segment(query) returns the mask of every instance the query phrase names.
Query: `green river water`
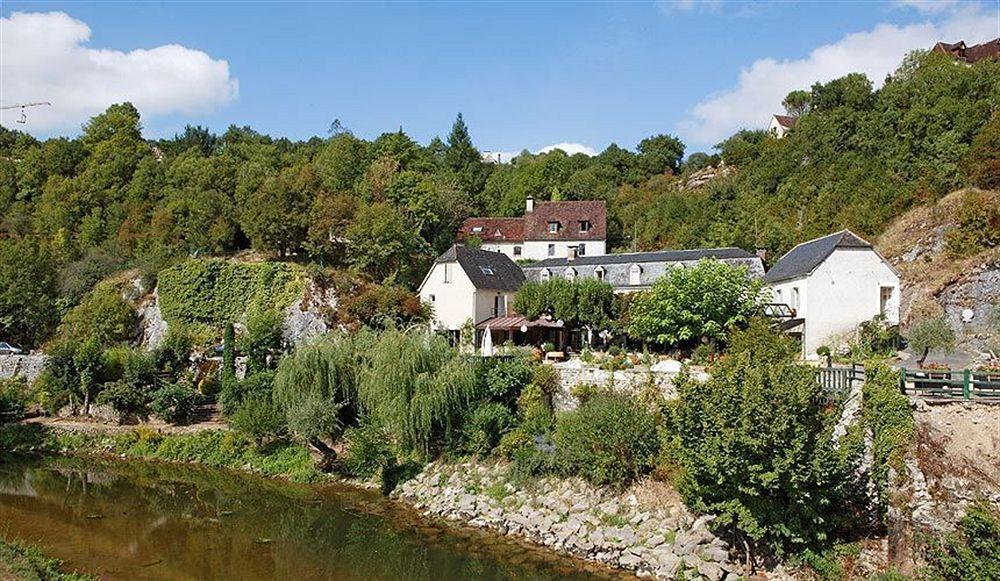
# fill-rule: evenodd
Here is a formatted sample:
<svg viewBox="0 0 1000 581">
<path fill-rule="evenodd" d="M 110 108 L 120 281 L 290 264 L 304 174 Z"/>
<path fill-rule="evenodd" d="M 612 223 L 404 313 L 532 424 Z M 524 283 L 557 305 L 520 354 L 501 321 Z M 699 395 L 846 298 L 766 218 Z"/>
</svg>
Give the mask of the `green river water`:
<svg viewBox="0 0 1000 581">
<path fill-rule="evenodd" d="M 0 536 L 37 546 L 47 554 L 64 560 L 67 566 L 108 579 L 295 579 L 594 579 L 607 578 L 613 573 L 494 535 L 432 523 L 402 505 L 382 498 L 378 493 L 338 485 L 306 486 L 210 468 L 69 457 L 0 457 Z"/>
</svg>

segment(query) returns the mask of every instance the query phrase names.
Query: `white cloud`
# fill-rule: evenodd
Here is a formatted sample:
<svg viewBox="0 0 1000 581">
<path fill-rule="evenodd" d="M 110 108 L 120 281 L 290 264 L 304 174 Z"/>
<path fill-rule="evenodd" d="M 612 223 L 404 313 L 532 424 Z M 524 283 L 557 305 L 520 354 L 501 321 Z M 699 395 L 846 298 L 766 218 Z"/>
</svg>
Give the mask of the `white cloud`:
<svg viewBox="0 0 1000 581">
<path fill-rule="evenodd" d="M 52 107 L 37 107 L 28 111 L 27 131 L 46 131 L 72 129 L 116 102 L 131 101 L 146 119 L 169 114 L 195 115 L 208 112 L 225 105 L 237 97 L 239 81 L 231 76 L 227 61 L 214 59 L 204 52 L 173 44 L 125 52 L 112 49 L 87 47 L 92 32 L 86 24 L 62 12 L 38 13 L 16 13 L 0 20 L 0 102 L 6 105 L 38 101 L 52 101 Z M 9 128 L 20 115 L 20 111 L 4 111 L 0 121 Z"/>
<path fill-rule="evenodd" d="M 782 112 L 781 101 L 791 90 L 810 87 L 814 82 L 824 82 L 854 72 L 864 73 L 878 86 L 900 63 L 905 54 L 914 49 L 929 48 L 939 41 L 977 43 L 997 37 L 999 11 L 984 10 L 979 4 L 967 4 L 951 11 L 938 20 L 909 25 L 881 24 L 869 31 L 849 34 L 837 41 L 814 49 L 806 58 L 794 60 L 760 59 L 741 71 L 735 87 L 702 100 L 678 126 L 678 131 L 690 146 L 711 146 L 743 127 L 765 127 L 772 113 Z"/>
<path fill-rule="evenodd" d="M 897 0 L 896 4 L 901 7 L 908 8 L 912 8 L 922 13 L 929 14 L 943 13 L 951 10 L 959 4 L 959 0 Z"/>
<path fill-rule="evenodd" d="M 691 12 L 698 8 L 710 11 L 716 11 L 722 6 L 722 0 L 657 0 L 656 4 L 661 12 L 667 14 L 675 12 Z"/>
<path fill-rule="evenodd" d="M 543 147 L 534 153 L 546 153 L 553 150 L 559 149 L 571 155 L 582 153 L 588 156 L 593 156 L 597 155 L 597 151 L 593 148 L 579 143 L 567 142 L 562 142 Z"/>
</svg>

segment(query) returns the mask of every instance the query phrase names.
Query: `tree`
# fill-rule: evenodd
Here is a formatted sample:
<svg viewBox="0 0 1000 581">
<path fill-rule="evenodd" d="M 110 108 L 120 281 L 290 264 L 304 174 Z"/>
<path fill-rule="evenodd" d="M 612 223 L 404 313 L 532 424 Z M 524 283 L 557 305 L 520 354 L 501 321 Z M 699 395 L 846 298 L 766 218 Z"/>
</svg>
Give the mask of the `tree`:
<svg viewBox="0 0 1000 581">
<path fill-rule="evenodd" d="M 973 185 L 985 189 L 1000 190 L 1000 112 L 993 114 L 992 119 L 982 128 L 973 141 L 965 162 L 965 171 Z"/>
<path fill-rule="evenodd" d="M 563 321 L 568 328 L 607 329 L 616 319 L 615 302 L 613 288 L 609 283 L 592 279 L 569 280 L 557 278 L 540 283 L 528 282 L 521 286 L 514 298 L 514 310 L 530 319 L 536 319 L 546 313 L 551 312 L 553 318 Z"/>
<path fill-rule="evenodd" d="M 58 321 L 56 305 L 57 292 L 56 281 L 56 266 L 52 256 L 35 240 L 11 240 L 0 237 L 0 337 L 28 348 L 34 347 L 46 339 Z"/>
<path fill-rule="evenodd" d="M 347 245 L 347 230 L 356 211 L 357 201 L 355 196 L 346 193 L 340 194 L 330 194 L 322 190 L 312 202 L 309 214 L 309 226 L 305 245 L 310 254 L 326 263 L 341 264 L 346 261 Z"/>
<path fill-rule="evenodd" d="M 794 117 L 799 117 L 808 111 L 812 96 L 811 92 L 803 90 L 793 90 L 787 94 L 782 103 L 787 114 Z"/>
<path fill-rule="evenodd" d="M 730 331 L 746 324 L 759 311 L 762 300 L 762 283 L 757 279 L 749 277 L 745 267 L 734 267 L 716 260 L 705 259 L 692 267 L 678 266 L 656 281 L 651 289 L 634 297 L 629 306 L 627 332 L 634 339 L 668 345 L 690 344 L 697 340 L 725 341 Z"/>
<path fill-rule="evenodd" d="M 474 146 L 461 113 L 458 114 L 447 140 L 447 147 L 444 158 L 446 165 L 456 172 L 463 172 L 482 163 L 481 154 Z"/>
<path fill-rule="evenodd" d="M 768 134 L 765 130 L 752 130 L 742 129 L 734 135 L 715 146 L 725 163 L 734 166 L 745 166 L 755 161 L 761 154 L 760 148 Z"/>
<path fill-rule="evenodd" d="M 915 353 L 922 353 L 917 361 L 918 365 L 922 367 L 931 350 L 939 350 L 949 353 L 955 349 L 955 334 L 947 320 L 943 316 L 920 321 L 913 325 L 907 336 L 910 346 Z"/>
<path fill-rule="evenodd" d="M 829 435 L 838 414 L 824 412 L 824 398 L 813 370 L 792 361 L 793 348 L 775 346 L 788 340 L 769 329 L 766 321 L 758 321 L 750 329 L 734 334 L 734 347 L 713 368 L 710 380 L 702 382 L 684 374 L 676 384 L 680 400 L 666 409 L 667 444 L 680 468 L 679 490 L 688 506 L 696 511 L 718 515 L 715 528 L 735 536 L 736 546 L 745 550 L 749 557 L 761 550 L 779 555 L 828 545 L 839 527 L 859 520 L 859 495 L 853 486 L 852 471 L 858 450 L 846 445 L 835 448 Z"/>
<path fill-rule="evenodd" d="M 637 146 L 638 154 L 638 162 L 645 174 L 649 176 L 666 173 L 678 173 L 685 146 L 678 138 L 668 135 L 660 134 L 643 139 Z"/>
<path fill-rule="evenodd" d="M 317 179 L 310 166 L 304 166 L 297 171 L 293 170 L 268 177 L 260 187 L 253 192 L 242 210 L 241 225 L 250 237 L 254 247 L 263 250 L 276 251 L 280 257 L 296 252 L 303 246 L 309 226 L 308 222 L 310 201 L 309 193 L 317 186 Z"/>
<path fill-rule="evenodd" d="M 377 282 L 393 279 L 404 278 L 412 272 L 413 266 L 411 258 L 423 248 L 423 244 L 401 213 L 390 204 L 382 202 L 370 205 L 359 210 L 347 232 L 351 264 L 356 268 L 368 274 Z"/>
</svg>

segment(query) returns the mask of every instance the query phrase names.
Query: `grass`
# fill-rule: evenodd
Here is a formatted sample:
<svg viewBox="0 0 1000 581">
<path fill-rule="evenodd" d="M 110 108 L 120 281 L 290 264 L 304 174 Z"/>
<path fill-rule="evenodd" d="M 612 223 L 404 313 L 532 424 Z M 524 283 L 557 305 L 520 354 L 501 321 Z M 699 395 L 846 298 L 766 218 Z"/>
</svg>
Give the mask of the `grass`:
<svg viewBox="0 0 1000 581">
<path fill-rule="evenodd" d="M 272 477 L 282 477 L 298 482 L 313 482 L 321 479 L 322 475 L 315 467 L 307 449 L 297 444 L 285 441 L 274 442 L 260 447 L 255 446 L 251 438 L 233 431 L 205 431 L 192 434 L 161 434 L 147 428 L 141 428 L 117 434 L 90 434 L 59 431 L 32 424 L 8 424 L 0 427 L 0 452 L 42 452 L 72 454 L 112 455 L 120 457 L 177 463 L 192 463 L 252 472 Z"/>
<path fill-rule="evenodd" d="M 46 556 L 38 549 L 19 542 L 11 542 L 0 538 L 0 576 L 8 572 L 15 579 L 26 581 L 84 581 L 98 579 L 93 576 L 75 572 L 64 572 L 62 561 Z"/>
</svg>

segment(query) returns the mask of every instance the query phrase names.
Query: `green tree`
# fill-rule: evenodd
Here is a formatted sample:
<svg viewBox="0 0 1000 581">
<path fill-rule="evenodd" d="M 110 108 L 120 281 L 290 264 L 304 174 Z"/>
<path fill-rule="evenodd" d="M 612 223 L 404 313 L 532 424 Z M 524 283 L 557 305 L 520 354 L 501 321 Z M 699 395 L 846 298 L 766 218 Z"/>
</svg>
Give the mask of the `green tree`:
<svg viewBox="0 0 1000 581">
<path fill-rule="evenodd" d="M 747 324 L 759 311 L 762 300 L 762 285 L 759 280 L 749 277 L 745 267 L 736 267 L 714 260 L 704 259 L 693 267 L 677 266 L 655 282 L 650 290 L 641 293 L 633 298 L 628 307 L 628 334 L 634 339 L 667 345 L 690 344 L 697 340 L 725 341 L 731 330 Z"/>
<path fill-rule="evenodd" d="M 58 313 L 56 307 L 57 290 L 56 283 L 56 265 L 52 257 L 38 241 L 29 239 L 13 240 L 0 237 L 0 337 L 28 348 L 35 347 L 48 337 L 58 321 Z"/>
<path fill-rule="evenodd" d="M 920 321 L 914 324 L 907 334 L 907 338 L 910 346 L 915 353 L 921 353 L 917 361 L 918 365 L 922 367 L 931 350 L 939 350 L 949 353 L 955 349 L 955 333 L 945 317 L 937 317 Z"/>
<path fill-rule="evenodd" d="M 852 484 L 852 469 L 857 450 L 845 445 L 835 449 L 830 436 L 837 415 L 824 412 L 824 400 L 813 370 L 795 363 L 790 357 L 777 357 L 774 347 L 758 352 L 756 345 L 771 345 L 776 341 L 765 323 L 760 323 L 738 334 L 733 343 L 747 346 L 749 350 L 732 350 L 713 368 L 711 378 L 705 383 L 684 375 L 677 383 L 679 399 L 667 408 L 667 447 L 680 468 L 679 489 L 688 505 L 696 511 L 718 515 L 715 527 L 736 537 L 736 547 L 780 555 L 828 545 L 839 528 L 859 518 L 856 511 L 858 496 Z"/>
<path fill-rule="evenodd" d="M 637 146 L 638 154 L 638 163 L 644 173 L 649 176 L 666 173 L 679 173 L 680 162 L 683 157 L 684 145 L 678 138 L 669 135 L 661 134 L 642 139 Z"/>
<path fill-rule="evenodd" d="M 994 113 L 990 121 L 978 133 L 972 143 L 965 161 L 966 174 L 973 185 L 985 189 L 1000 190 L 1000 113 Z"/>
<path fill-rule="evenodd" d="M 370 205 L 359 210 L 347 232 L 351 264 L 359 270 L 368 274 L 376 281 L 383 281 L 391 279 L 408 280 L 413 271 L 412 257 L 424 249 L 424 243 L 419 238 L 401 213 L 391 205 L 383 202 Z"/>
<path fill-rule="evenodd" d="M 798 117 L 802 115 L 809 110 L 810 103 L 813 95 L 808 91 L 802 90 L 795 90 L 788 93 L 782 102 L 783 107 L 788 115 Z"/>
<path fill-rule="evenodd" d="M 296 252 L 303 246 L 309 226 L 309 208 L 312 200 L 310 194 L 318 185 L 318 178 L 309 166 L 304 166 L 297 171 L 293 170 L 268 177 L 260 187 L 251 194 L 242 210 L 241 224 L 256 248 L 263 250 L 275 251 L 280 257 Z"/>
</svg>

